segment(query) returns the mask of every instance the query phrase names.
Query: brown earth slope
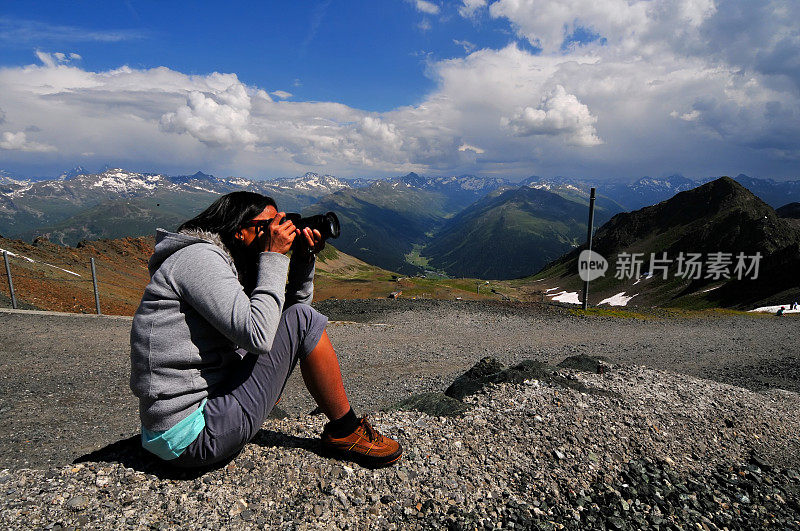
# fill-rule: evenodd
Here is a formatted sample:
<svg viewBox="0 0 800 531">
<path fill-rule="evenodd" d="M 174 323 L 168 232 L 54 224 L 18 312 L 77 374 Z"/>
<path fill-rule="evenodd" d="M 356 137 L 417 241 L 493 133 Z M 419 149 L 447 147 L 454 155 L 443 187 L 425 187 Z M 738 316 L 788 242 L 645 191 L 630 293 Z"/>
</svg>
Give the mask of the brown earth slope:
<svg viewBox="0 0 800 531">
<path fill-rule="evenodd" d="M 76 247 L 56 245 L 40 237 L 32 243 L 0 237 L 0 250 L 8 251 L 13 284 L 19 308 L 84 313 L 96 313 L 90 261 L 94 257 L 97 275 L 101 312 L 110 315 L 133 315 L 149 278 L 147 262 L 153 251 L 154 237 L 144 237 L 89 241 L 80 242 Z M 315 284 L 315 302 L 331 298 L 344 299 L 384 298 L 397 291 L 407 298 L 466 299 L 497 299 L 503 297 L 498 293 L 493 293 L 483 283 L 472 279 L 455 279 L 433 280 L 421 278 L 400 277 L 392 272 L 370 265 L 329 246 L 318 258 Z M 10 292 L 4 268 L 0 285 L 0 307 L 11 307 Z"/>
</svg>

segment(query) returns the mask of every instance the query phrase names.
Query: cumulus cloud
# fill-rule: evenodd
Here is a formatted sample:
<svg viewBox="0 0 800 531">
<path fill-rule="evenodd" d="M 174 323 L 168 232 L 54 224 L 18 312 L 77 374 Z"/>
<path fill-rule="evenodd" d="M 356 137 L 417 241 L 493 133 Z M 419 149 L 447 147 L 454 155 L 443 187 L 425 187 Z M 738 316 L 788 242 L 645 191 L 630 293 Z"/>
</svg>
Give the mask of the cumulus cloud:
<svg viewBox="0 0 800 531">
<path fill-rule="evenodd" d="M 277 90 L 270 93 L 271 94 L 279 98 L 280 99 L 286 99 L 290 98 L 294 95 L 293 94 L 289 92 L 281 90 Z"/>
<path fill-rule="evenodd" d="M 500 48 L 470 49 L 465 41 L 452 41 L 465 47 L 466 56 L 447 59 L 428 58 L 424 66 L 435 87 L 413 104 L 378 113 L 333 102 L 287 101 L 285 90 L 272 92 L 242 83 L 235 74 L 189 75 L 166 68 L 137 69 L 124 66 L 103 72 L 86 71 L 67 53 L 38 53 L 41 64 L 0 69 L 0 92 L 6 112 L 3 143 L 7 159 L 23 160 L 34 149 L 54 151 L 67 164 L 87 152 L 101 164 L 109 160 L 144 160 L 152 168 L 202 165 L 232 175 L 296 174 L 316 167 L 343 175 L 416 171 L 432 173 L 488 173 L 519 176 L 531 175 L 635 176 L 679 172 L 695 176 L 742 172 L 767 176 L 795 176 L 800 152 L 800 37 L 793 25 L 800 17 L 796 1 L 774 0 L 768 4 L 741 0 L 605 0 L 529 0 L 464 1 L 458 11 L 480 25 L 479 17 L 492 17 L 539 50 L 513 43 Z M 579 29 L 598 38 L 565 47 Z M 20 136 L 33 123 L 43 130 Z"/>
<path fill-rule="evenodd" d="M 57 151 L 55 147 L 27 140 L 26 133 L 22 131 L 15 133 L 6 131 L 0 135 L 0 149 L 12 151 L 17 151 L 37 153 Z"/>
<path fill-rule="evenodd" d="M 502 123 L 506 126 L 517 136 L 545 135 L 562 136 L 572 145 L 583 146 L 591 146 L 601 144 L 601 140 L 597 137 L 594 125 L 597 121 L 596 117 L 591 114 L 587 106 L 583 104 L 573 95 L 567 93 L 563 86 L 558 85 L 554 90 L 546 94 L 537 108 L 529 107 L 520 110 L 511 118 L 503 118 Z"/>
<path fill-rule="evenodd" d="M 241 146 L 246 147 L 253 144 L 257 139 L 256 135 L 248 130 L 251 102 L 244 86 L 233 78 L 231 85 L 224 90 L 209 94 L 193 90 L 189 95 L 185 105 L 179 107 L 177 111 L 164 114 L 159 122 L 163 131 L 178 133 L 188 133 L 200 141 L 212 146 Z"/>
</svg>

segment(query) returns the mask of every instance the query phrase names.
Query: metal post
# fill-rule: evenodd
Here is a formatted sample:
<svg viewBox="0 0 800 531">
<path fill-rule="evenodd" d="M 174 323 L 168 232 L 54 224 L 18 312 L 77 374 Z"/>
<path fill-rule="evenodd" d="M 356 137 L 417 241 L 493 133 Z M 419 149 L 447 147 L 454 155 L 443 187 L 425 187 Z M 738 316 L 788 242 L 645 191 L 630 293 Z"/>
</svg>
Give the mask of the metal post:
<svg viewBox="0 0 800 531">
<path fill-rule="evenodd" d="M 8 256 L 8 252 L 4 250 L 3 254 L 7 276 L 7 277 L 13 309 L 17 309 L 17 304 L 10 267 Z"/>
<path fill-rule="evenodd" d="M 96 305 L 96 311 L 98 315 L 101 315 L 97 278 L 95 266 L 95 262 L 94 258 L 90 258 L 91 264 L 92 279 L 93 283 L 95 301 Z"/>
<path fill-rule="evenodd" d="M 590 194 L 589 215 L 588 225 L 587 244 L 588 251 L 591 251 L 592 247 L 593 223 L 594 214 L 595 194 L 596 189 L 592 186 Z M 588 299 L 589 281 L 585 280 L 583 288 L 583 294 L 582 309 L 586 310 L 588 306 Z"/>
</svg>

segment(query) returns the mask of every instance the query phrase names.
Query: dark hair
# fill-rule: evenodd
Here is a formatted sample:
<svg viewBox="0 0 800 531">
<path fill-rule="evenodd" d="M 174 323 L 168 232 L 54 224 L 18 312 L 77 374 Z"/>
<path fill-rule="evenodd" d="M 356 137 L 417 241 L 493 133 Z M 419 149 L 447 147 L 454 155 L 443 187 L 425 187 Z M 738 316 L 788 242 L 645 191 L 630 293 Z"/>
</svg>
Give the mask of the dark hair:
<svg viewBox="0 0 800 531">
<path fill-rule="evenodd" d="M 187 230 L 202 230 L 219 234 L 222 241 L 225 245 L 230 247 L 233 243 L 233 235 L 238 231 L 242 224 L 252 219 L 261 213 L 268 205 L 278 209 L 275 201 L 270 197 L 247 191 L 237 191 L 222 196 L 197 216 L 185 222 L 178 227 L 178 231 Z"/>
</svg>

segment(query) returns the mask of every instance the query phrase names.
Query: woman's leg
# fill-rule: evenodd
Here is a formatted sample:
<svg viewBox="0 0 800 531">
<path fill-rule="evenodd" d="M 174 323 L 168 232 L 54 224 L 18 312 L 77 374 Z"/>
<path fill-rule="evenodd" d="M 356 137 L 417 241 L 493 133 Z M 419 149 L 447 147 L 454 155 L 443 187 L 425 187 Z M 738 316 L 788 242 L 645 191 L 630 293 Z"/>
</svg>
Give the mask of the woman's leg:
<svg viewBox="0 0 800 531">
<path fill-rule="evenodd" d="M 308 305 L 296 304 L 284 310 L 270 353 L 263 355 L 246 354 L 224 387 L 209 397 L 204 410 L 205 428 L 174 463 L 180 466 L 201 466 L 223 461 L 238 452 L 258 431 L 280 396 L 291 373 L 297 363 L 307 357 L 320 341 L 327 324 L 327 318 Z"/>
<path fill-rule="evenodd" d="M 301 371 L 305 384 L 311 395 L 329 419 L 334 420 L 341 418 L 350 411 L 350 405 L 345 392 L 337 356 L 328 336 L 325 330 L 316 346 L 300 363 Z"/>
</svg>

